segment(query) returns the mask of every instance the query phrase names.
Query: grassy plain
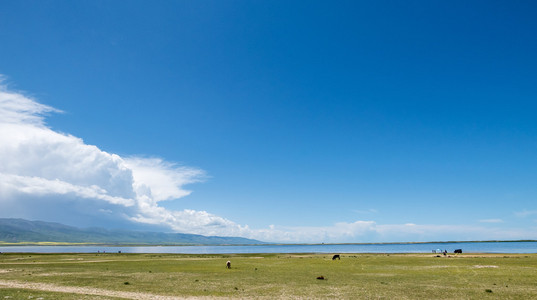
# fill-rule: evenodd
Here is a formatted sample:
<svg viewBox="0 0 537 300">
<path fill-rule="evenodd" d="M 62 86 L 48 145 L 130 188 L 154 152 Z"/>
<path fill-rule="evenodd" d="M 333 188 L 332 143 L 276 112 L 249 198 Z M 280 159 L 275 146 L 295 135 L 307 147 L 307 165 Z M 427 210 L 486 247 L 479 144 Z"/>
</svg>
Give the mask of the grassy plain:
<svg viewBox="0 0 537 300">
<path fill-rule="evenodd" d="M 0 299 L 152 299 L 201 298 L 310 299 L 319 298 L 350 299 L 537 299 L 537 254 L 467 254 L 436 257 L 432 254 L 341 254 L 341 260 L 332 261 L 330 254 L 251 254 L 217 255 L 147 254 L 28 254 L 0 253 Z M 232 269 L 225 269 L 226 260 L 231 260 Z M 316 279 L 322 275 L 324 280 Z"/>
</svg>

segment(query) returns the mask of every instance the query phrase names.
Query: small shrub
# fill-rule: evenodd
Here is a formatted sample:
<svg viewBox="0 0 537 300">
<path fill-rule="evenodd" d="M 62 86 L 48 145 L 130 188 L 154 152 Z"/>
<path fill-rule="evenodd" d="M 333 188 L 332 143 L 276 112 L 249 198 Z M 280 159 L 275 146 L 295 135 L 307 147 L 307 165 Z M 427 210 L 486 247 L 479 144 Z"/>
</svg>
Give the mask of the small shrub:
<svg viewBox="0 0 537 300">
<path fill-rule="evenodd" d="M 490 289 L 486 289 L 485 292 L 489 293 L 493 293 L 494 292 Z"/>
</svg>

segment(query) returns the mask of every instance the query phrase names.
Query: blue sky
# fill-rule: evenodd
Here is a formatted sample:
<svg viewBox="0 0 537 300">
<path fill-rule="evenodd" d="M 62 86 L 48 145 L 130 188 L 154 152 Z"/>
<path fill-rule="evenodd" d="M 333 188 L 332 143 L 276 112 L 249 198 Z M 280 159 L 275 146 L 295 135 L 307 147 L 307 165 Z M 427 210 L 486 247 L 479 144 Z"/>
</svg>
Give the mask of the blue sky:
<svg viewBox="0 0 537 300">
<path fill-rule="evenodd" d="M 518 239 L 537 239 L 537 117 L 537 17 L 537 5 L 531 1 L 159 1 L 7 1 L 0 2 L 0 69 L 3 97 L 0 161 L 2 216 L 61 222 L 78 226 L 101 226 L 243 236 L 272 241 L 301 242 L 365 242 Z"/>
</svg>

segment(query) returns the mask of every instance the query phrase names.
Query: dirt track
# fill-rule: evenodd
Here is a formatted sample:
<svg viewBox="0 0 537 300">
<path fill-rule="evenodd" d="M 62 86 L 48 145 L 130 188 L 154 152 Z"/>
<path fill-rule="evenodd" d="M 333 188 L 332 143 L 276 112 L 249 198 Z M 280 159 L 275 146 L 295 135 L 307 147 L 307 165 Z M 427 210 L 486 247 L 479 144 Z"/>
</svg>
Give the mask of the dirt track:
<svg viewBox="0 0 537 300">
<path fill-rule="evenodd" d="M 73 294 L 95 295 L 130 299 L 149 300 L 151 299 L 160 300 L 189 299 L 214 299 L 213 297 L 209 298 L 205 297 L 179 297 L 165 296 L 145 293 L 117 291 L 85 287 L 61 286 L 52 284 L 40 283 L 34 283 L 4 280 L 0 280 L 0 288 L 8 288 L 27 289 L 53 292 L 57 292 Z"/>
</svg>

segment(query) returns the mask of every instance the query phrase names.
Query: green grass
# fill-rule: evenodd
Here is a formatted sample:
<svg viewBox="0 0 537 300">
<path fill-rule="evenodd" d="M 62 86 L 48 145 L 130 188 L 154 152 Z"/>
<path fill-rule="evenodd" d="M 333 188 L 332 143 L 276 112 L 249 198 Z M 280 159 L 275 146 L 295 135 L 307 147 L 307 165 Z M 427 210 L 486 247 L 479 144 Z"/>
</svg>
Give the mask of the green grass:
<svg viewBox="0 0 537 300">
<path fill-rule="evenodd" d="M 0 299 L 27 299 L 31 298 L 54 299 L 120 299 L 107 291 L 125 292 L 183 297 L 192 296 L 202 296 L 234 298 L 272 298 L 405 299 L 524 299 L 537 298 L 537 254 L 476 255 L 466 254 L 448 257 L 439 257 L 429 254 L 342 254 L 341 261 L 332 261 L 330 255 L 292 254 L 183 255 L 177 254 L 17 254 L 5 253 L 0 255 L 0 282 L 41 283 L 56 287 L 81 287 L 99 289 L 105 292 L 101 296 L 69 293 L 22 288 L 15 288 L 0 284 Z M 232 269 L 225 269 L 226 260 L 231 260 Z M 317 276 L 323 276 L 326 280 L 317 280 Z"/>
</svg>

